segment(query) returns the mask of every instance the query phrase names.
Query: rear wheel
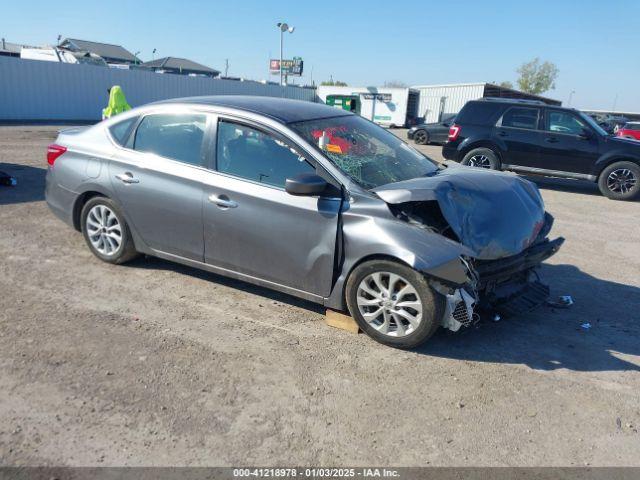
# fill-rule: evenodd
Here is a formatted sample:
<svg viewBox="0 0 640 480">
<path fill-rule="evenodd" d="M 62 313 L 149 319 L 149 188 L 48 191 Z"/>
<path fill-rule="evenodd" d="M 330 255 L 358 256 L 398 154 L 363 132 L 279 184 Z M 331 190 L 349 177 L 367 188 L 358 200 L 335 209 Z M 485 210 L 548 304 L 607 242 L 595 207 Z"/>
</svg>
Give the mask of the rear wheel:
<svg viewBox="0 0 640 480">
<path fill-rule="evenodd" d="M 414 133 L 414 142 L 419 145 L 425 145 L 429 143 L 429 137 L 428 133 L 424 130 L 419 130 Z"/>
<path fill-rule="evenodd" d="M 612 164 L 605 168 L 601 173 L 598 180 L 598 185 L 601 192 L 606 197 L 617 200 L 631 200 L 640 197 L 640 166 L 635 163 L 627 161 L 620 161 Z"/>
<path fill-rule="evenodd" d="M 373 260 L 359 265 L 351 274 L 347 282 L 346 294 L 349 311 L 361 329 L 378 342 L 398 348 L 411 348 L 422 344 L 432 336 L 440 325 L 444 312 L 445 303 L 444 297 L 432 290 L 425 278 L 412 268 L 397 262 L 382 260 Z"/>
<path fill-rule="evenodd" d="M 489 169 L 500 170 L 500 163 L 497 154 L 489 148 L 477 148 L 468 152 L 464 157 L 461 163 L 468 166 Z"/>
<path fill-rule="evenodd" d="M 99 196 L 91 198 L 83 207 L 81 214 L 81 230 L 88 246 L 92 253 L 105 262 L 116 264 L 122 264 L 134 258 L 138 255 L 136 251 L 130 231 L 119 208 L 111 199 Z"/>
</svg>

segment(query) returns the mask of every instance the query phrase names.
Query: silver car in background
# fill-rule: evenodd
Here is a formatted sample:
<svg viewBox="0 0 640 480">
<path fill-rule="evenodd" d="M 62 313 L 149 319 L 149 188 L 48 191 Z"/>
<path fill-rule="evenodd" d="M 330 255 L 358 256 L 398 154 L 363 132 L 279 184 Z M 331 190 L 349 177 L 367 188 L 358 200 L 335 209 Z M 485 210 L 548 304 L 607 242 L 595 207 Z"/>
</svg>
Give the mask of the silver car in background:
<svg viewBox="0 0 640 480">
<path fill-rule="evenodd" d="M 364 331 L 379 342 L 406 349 L 423 343 L 441 326 L 454 331 L 474 324 L 483 314 L 520 314 L 545 302 L 550 290 L 537 278 L 536 267 L 559 249 L 564 239 L 548 240 L 552 222 L 535 184 L 511 174 L 436 164 L 385 130 L 356 115 L 320 104 L 265 97 L 221 96 L 170 100 L 137 108 L 90 127 L 64 130 L 47 151 L 46 201 L 54 213 L 83 234 L 89 249 L 101 260 L 119 265 L 143 253 L 267 287 L 350 313 Z"/>
</svg>

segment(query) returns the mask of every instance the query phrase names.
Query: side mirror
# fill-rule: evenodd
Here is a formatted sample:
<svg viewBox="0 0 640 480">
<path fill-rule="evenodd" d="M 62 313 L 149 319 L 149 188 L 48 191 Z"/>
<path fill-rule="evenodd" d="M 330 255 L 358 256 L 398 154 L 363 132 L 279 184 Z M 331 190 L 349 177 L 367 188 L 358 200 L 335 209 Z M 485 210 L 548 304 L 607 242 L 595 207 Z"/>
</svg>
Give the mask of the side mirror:
<svg viewBox="0 0 640 480">
<path fill-rule="evenodd" d="M 291 178 L 287 178 L 285 184 L 285 191 L 291 195 L 300 196 L 314 196 L 322 194 L 326 190 L 328 183 L 321 177 L 315 174 L 307 173 L 303 173 Z"/>
<path fill-rule="evenodd" d="M 585 139 L 589 139 L 593 137 L 593 133 L 590 129 L 586 128 L 583 128 L 581 133 L 579 136 L 580 138 Z"/>
</svg>

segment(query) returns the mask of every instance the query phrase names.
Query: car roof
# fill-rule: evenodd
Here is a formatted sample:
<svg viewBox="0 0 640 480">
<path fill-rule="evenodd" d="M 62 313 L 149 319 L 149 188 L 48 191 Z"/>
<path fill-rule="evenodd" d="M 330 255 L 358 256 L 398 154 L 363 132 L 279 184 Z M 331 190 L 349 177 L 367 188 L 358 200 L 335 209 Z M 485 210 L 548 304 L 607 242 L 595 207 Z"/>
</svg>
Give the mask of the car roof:
<svg viewBox="0 0 640 480">
<path fill-rule="evenodd" d="M 161 101 L 154 104 L 169 104 L 178 103 L 194 105 L 215 106 L 230 108 L 267 116 L 282 123 L 289 123 L 317 119 L 353 115 L 352 113 L 320 103 L 274 97 L 231 95 L 220 95 L 218 96 L 206 96 L 179 98 Z"/>
</svg>

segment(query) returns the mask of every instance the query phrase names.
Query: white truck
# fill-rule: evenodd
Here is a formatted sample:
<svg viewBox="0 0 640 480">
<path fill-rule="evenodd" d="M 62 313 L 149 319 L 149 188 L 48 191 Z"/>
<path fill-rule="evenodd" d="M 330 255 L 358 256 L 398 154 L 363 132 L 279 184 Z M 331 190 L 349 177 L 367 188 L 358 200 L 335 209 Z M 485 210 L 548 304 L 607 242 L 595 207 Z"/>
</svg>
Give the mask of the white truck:
<svg viewBox="0 0 640 480">
<path fill-rule="evenodd" d="M 317 92 L 318 97 L 327 105 L 354 112 L 380 125 L 391 128 L 398 127 L 407 127 L 416 124 L 419 100 L 419 91 L 409 88 L 363 87 L 319 86 Z"/>
</svg>

